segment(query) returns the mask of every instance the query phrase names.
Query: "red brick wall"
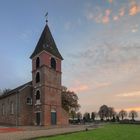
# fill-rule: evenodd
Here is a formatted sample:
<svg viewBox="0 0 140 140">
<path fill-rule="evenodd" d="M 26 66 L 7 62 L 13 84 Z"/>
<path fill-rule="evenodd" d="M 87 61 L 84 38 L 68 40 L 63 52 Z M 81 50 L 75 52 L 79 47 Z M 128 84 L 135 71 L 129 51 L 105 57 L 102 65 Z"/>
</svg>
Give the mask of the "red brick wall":
<svg viewBox="0 0 140 140">
<path fill-rule="evenodd" d="M 36 60 L 38 56 L 40 59 L 40 66 L 46 65 L 46 66 L 50 67 L 50 63 L 51 57 L 54 57 L 56 61 L 56 71 L 61 72 L 61 60 L 54 56 L 53 56 L 47 52 L 44 51 L 40 53 L 40 54 L 33 58 L 32 63 L 32 69 L 33 71 L 36 70 Z"/>
<path fill-rule="evenodd" d="M 26 98 L 28 97 L 32 97 L 32 87 L 29 87 L 29 86 L 25 88 L 18 92 L 20 93 L 16 94 L 18 93 L 12 94 L 4 98 L 1 98 L 0 101 L 0 124 L 17 125 L 15 124 L 20 125 L 30 125 L 34 124 L 32 122 L 31 113 L 32 115 L 33 106 L 30 106 L 26 104 Z M 10 103 L 13 102 L 14 106 L 14 114 L 11 114 L 11 113 L 10 109 L 11 111 Z M 4 109 L 5 107 L 5 113 L 6 114 L 2 115 L 2 104 L 6 105 L 5 106 Z"/>
<path fill-rule="evenodd" d="M 51 124 L 51 109 L 55 109 L 57 114 L 57 125 L 68 124 L 68 117 L 66 111 L 64 114 L 64 110 L 62 113 L 61 100 L 61 60 L 57 58 L 55 58 L 56 60 L 56 70 L 50 68 L 50 60 L 52 56 L 49 53 L 43 52 L 39 55 L 37 56 L 33 58 L 33 63 L 32 61 L 33 69 L 33 79 L 34 95 L 35 95 L 36 91 L 39 90 L 41 94 L 41 104 L 39 105 L 34 105 L 34 117 L 35 117 L 35 113 L 39 111 L 41 112 L 41 124 L 43 125 L 50 126 Z M 40 72 L 40 82 L 38 83 L 35 82 L 35 77 L 37 72 Z M 36 71 L 36 58 L 39 56 L 40 60 L 40 69 L 39 67 Z M 33 101 L 35 104 L 35 96 L 34 96 Z M 35 120 L 35 118 L 33 119 Z"/>
</svg>

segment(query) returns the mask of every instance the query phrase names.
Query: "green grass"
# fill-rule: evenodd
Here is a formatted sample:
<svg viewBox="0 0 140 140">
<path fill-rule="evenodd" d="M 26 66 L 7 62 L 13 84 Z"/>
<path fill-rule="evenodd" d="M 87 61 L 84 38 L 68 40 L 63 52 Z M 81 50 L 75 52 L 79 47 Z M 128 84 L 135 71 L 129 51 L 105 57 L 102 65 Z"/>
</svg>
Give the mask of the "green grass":
<svg viewBox="0 0 140 140">
<path fill-rule="evenodd" d="M 102 128 L 97 128 L 99 129 L 89 131 L 73 133 L 72 134 L 60 135 L 52 137 L 45 137 L 35 139 L 38 140 L 140 140 L 140 125 L 131 125 L 119 124 L 113 125 L 115 124 L 109 124 L 111 125 L 106 125 Z"/>
</svg>

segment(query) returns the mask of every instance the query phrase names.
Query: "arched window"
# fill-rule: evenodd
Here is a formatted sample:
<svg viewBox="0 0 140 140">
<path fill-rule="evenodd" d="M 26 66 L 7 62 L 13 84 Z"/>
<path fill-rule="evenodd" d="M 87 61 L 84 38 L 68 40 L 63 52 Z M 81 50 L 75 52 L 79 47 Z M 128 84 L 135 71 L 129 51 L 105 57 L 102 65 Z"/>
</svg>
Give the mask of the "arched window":
<svg viewBox="0 0 140 140">
<path fill-rule="evenodd" d="M 36 68 L 39 68 L 40 66 L 40 59 L 41 58 L 37 57 L 36 62 Z"/>
<path fill-rule="evenodd" d="M 51 68 L 56 69 L 56 60 L 53 58 L 51 58 Z"/>
<path fill-rule="evenodd" d="M 36 95 L 36 104 L 40 104 L 40 92 L 41 91 L 37 90 Z"/>
<path fill-rule="evenodd" d="M 36 83 L 40 82 L 40 74 L 41 73 L 37 72 L 36 77 Z"/>
<path fill-rule="evenodd" d="M 40 100 L 40 92 L 39 89 L 36 93 L 36 100 Z"/>
</svg>

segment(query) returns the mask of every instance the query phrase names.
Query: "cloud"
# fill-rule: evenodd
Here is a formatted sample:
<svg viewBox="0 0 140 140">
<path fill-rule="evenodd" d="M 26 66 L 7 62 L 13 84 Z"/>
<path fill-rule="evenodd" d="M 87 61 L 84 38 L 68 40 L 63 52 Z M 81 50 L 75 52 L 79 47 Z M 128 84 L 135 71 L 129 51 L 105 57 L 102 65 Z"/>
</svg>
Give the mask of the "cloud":
<svg viewBox="0 0 140 140">
<path fill-rule="evenodd" d="M 134 92 L 124 93 L 116 95 L 119 97 L 135 97 L 140 96 L 140 91 L 136 91 Z"/>
<path fill-rule="evenodd" d="M 105 23 L 109 23 L 110 19 L 108 16 L 104 16 L 102 19 L 102 23 L 107 24 Z"/>
<path fill-rule="evenodd" d="M 87 20 L 89 21 L 98 22 L 96 23 L 101 23 L 102 21 L 103 15 L 101 7 L 95 6 L 97 7 L 93 7 L 89 6 L 86 8 L 86 14 L 85 15 Z"/>
<path fill-rule="evenodd" d="M 114 16 L 113 19 L 115 21 L 119 20 L 119 17 L 118 16 Z"/>
<path fill-rule="evenodd" d="M 111 84 L 106 82 L 102 83 L 97 83 L 95 84 L 95 88 L 99 89 L 100 88 L 108 87 L 112 85 Z"/>
<path fill-rule="evenodd" d="M 106 24 L 109 23 L 111 14 L 112 13 L 111 9 L 105 9 L 105 10 L 98 6 L 94 7 L 87 7 L 86 12 L 86 17 L 88 21 L 93 21 L 93 22 Z"/>
<path fill-rule="evenodd" d="M 113 3 L 113 0 L 108 0 L 108 1 L 110 4 Z"/>
<path fill-rule="evenodd" d="M 70 89 L 70 90 L 75 92 L 77 93 L 88 92 L 86 91 L 90 90 L 90 88 L 87 82 L 85 84 L 83 79 L 83 81 L 80 81 L 80 79 L 75 80 L 77 79 L 73 79 L 73 83 L 72 81 L 71 86 L 70 84 L 68 89 Z"/>
<path fill-rule="evenodd" d="M 135 110 L 136 111 L 140 111 L 140 106 L 136 107 L 132 107 L 126 108 L 123 110 L 130 111 Z"/>
<path fill-rule="evenodd" d="M 77 87 L 75 86 L 70 88 L 70 90 L 76 92 L 77 93 L 84 92 L 90 89 L 89 88 L 87 85 L 78 85 Z"/>
<path fill-rule="evenodd" d="M 106 9 L 105 12 L 105 16 L 102 17 L 102 23 L 107 24 L 105 23 L 109 23 L 110 19 L 111 11 L 110 9 Z"/>
<path fill-rule="evenodd" d="M 107 24 L 108 23 L 112 21 L 117 21 L 123 17 L 126 17 L 122 19 L 129 18 L 129 16 L 134 16 L 139 13 L 140 13 L 140 4 L 135 1 L 131 1 L 130 3 L 115 4 L 115 7 L 113 7 L 105 9 L 105 8 L 100 5 L 99 5 L 95 7 L 93 6 L 87 7 L 86 12 L 87 10 L 86 14 L 86 18 L 90 21 L 93 21 L 97 23 Z M 109 3 L 113 3 L 113 0 L 108 0 Z M 116 8 L 120 9 L 118 10 L 114 10 L 116 6 Z"/>
<path fill-rule="evenodd" d="M 135 33 L 139 31 L 139 25 L 137 24 L 133 26 L 132 27 L 132 31 L 131 29 L 132 33 Z"/>
<path fill-rule="evenodd" d="M 132 4 L 129 10 L 129 15 L 132 16 L 133 16 L 140 12 L 140 8 L 137 4 L 133 4 L 133 6 Z"/>
<path fill-rule="evenodd" d="M 121 17 L 125 15 L 125 8 L 121 8 L 119 11 L 119 16 Z"/>
</svg>

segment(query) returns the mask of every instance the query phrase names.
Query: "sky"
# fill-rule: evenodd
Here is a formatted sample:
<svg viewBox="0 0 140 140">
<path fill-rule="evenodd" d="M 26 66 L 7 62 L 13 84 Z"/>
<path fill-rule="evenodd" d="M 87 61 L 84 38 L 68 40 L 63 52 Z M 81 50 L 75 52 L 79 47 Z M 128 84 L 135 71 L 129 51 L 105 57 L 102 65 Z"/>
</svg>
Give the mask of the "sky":
<svg viewBox="0 0 140 140">
<path fill-rule="evenodd" d="M 45 24 L 45 15 L 48 11 L 48 24 L 52 33 L 58 48 L 64 59 L 62 67 L 62 84 L 71 90 L 77 93 L 81 107 L 80 112 L 87 112 L 98 111 L 100 106 L 104 104 L 113 107 L 118 111 L 122 109 L 129 111 L 134 109 L 140 113 L 140 38 L 140 0 L 61 0 L 16 0 L 0 0 L 0 78 L 0 89 L 8 88 L 12 89 L 31 80 L 31 61 L 29 58 L 33 51 L 37 43 Z"/>
</svg>

